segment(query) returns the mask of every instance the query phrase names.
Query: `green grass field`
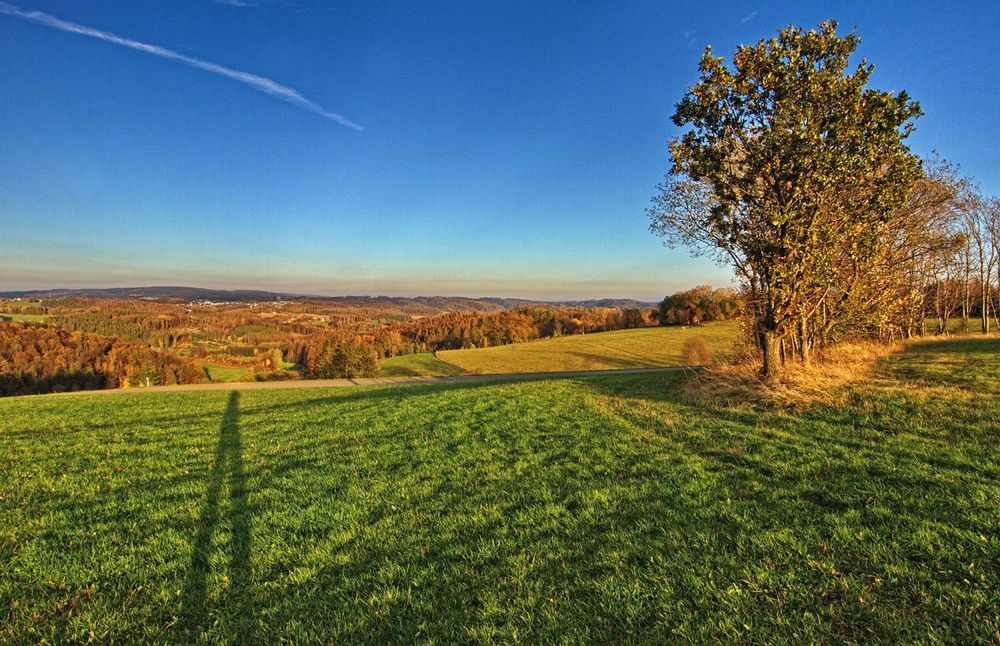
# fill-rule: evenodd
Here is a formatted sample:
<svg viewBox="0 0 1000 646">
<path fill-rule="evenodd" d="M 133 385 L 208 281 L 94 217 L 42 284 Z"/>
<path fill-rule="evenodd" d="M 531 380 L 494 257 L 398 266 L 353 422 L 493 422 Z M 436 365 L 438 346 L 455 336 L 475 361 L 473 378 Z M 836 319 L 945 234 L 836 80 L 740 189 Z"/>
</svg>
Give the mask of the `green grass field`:
<svg viewBox="0 0 1000 646">
<path fill-rule="evenodd" d="M 382 360 L 376 377 L 407 377 L 430 376 L 446 376 L 464 374 L 464 370 L 435 358 L 430 352 L 417 354 L 393 357 Z"/>
<path fill-rule="evenodd" d="M 480 349 L 442 351 L 438 353 L 439 358 L 468 372 L 489 374 L 504 373 L 594 370 L 687 365 L 682 350 L 685 341 L 694 337 L 701 337 L 716 359 L 728 356 L 739 334 L 739 322 L 719 322 L 693 327 L 658 327 L 623 330 L 585 335 L 575 335 L 545 339 L 525 343 Z"/>
<path fill-rule="evenodd" d="M 28 314 L 6 313 L 0 312 L 0 321 L 31 322 L 43 322 L 48 319 L 48 315 L 44 314 Z"/>
<path fill-rule="evenodd" d="M 981 328 L 981 321 L 978 315 L 969 320 L 967 330 L 964 326 L 964 323 L 960 317 L 953 317 L 949 318 L 947 326 L 947 332 L 952 335 L 977 337 L 982 335 Z M 934 335 L 937 328 L 937 320 L 933 318 L 928 318 L 924 322 L 927 335 Z M 997 327 L 995 322 L 991 317 L 990 324 L 990 328 L 991 332 L 997 332 Z"/>
<path fill-rule="evenodd" d="M 229 383 L 252 380 L 252 370 L 248 368 L 236 366 L 232 366 L 220 364 L 203 364 L 208 373 L 209 379 L 213 382 Z"/>
<path fill-rule="evenodd" d="M 973 339 L 922 344 L 879 365 L 877 381 L 848 390 L 841 405 L 770 411 L 692 404 L 676 396 L 680 375 L 649 374 L 547 380 L 338 389 L 60 396 L 0 399 L 0 643 L 91 641 L 272 643 L 279 642 L 677 643 L 993 643 L 1000 618 L 1000 340 Z"/>
</svg>

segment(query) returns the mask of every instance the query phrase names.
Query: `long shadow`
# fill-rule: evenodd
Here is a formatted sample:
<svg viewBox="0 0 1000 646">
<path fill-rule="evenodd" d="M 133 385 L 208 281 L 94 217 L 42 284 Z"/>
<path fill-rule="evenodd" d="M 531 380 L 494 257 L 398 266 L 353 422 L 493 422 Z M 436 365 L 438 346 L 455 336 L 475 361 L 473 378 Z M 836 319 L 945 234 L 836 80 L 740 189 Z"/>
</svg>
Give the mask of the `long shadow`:
<svg viewBox="0 0 1000 646">
<path fill-rule="evenodd" d="M 250 602 L 252 521 L 247 502 L 246 481 L 241 447 L 239 393 L 235 391 L 230 393 L 226 410 L 223 417 L 213 466 L 209 476 L 206 502 L 199 521 L 199 530 L 194 543 L 182 600 L 183 606 L 182 614 L 185 629 L 196 634 L 205 627 L 208 618 L 207 577 L 211 570 L 212 539 L 220 520 L 220 500 L 228 472 L 230 536 L 229 545 L 230 555 L 228 601 L 222 605 L 229 605 L 231 610 L 227 614 L 235 620 L 234 643 L 245 643 L 253 637 L 249 632 Z"/>
</svg>

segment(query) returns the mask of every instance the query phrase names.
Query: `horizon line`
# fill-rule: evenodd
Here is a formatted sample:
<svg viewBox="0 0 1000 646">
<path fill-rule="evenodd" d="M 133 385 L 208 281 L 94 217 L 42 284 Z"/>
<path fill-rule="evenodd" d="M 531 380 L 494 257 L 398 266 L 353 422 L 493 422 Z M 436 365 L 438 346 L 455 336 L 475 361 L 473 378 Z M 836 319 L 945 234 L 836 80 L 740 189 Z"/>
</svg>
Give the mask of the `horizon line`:
<svg viewBox="0 0 1000 646">
<path fill-rule="evenodd" d="M 435 294 L 405 295 L 379 294 L 332 294 L 284 292 L 252 288 L 217 288 L 186 285 L 137 285 L 135 286 L 61 287 L 26 289 L 10 289 L 0 290 L 0 295 L 9 298 L 13 295 L 41 294 L 57 292 L 71 292 L 170 289 L 183 289 L 236 294 L 241 293 L 257 293 L 275 296 L 302 299 L 317 298 L 324 299 L 377 298 L 400 299 L 454 298 L 469 300 L 515 300 L 544 303 L 566 303 L 609 300 L 630 301 L 653 304 L 659 301 L 623 296 L 612 296 L 577 298 L 542 298 L 522 296 L 498 296 L 480 295 L 476 296 Z"/>
</svg>

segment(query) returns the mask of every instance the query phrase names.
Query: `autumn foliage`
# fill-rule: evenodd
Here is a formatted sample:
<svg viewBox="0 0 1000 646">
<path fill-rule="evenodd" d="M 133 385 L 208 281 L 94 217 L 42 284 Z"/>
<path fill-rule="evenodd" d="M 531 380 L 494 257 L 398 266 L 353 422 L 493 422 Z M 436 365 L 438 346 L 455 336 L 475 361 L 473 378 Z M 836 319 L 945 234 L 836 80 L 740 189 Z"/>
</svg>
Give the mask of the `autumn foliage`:
<svg viewBox="0 0 1000 646">
<path fill-rule="evenodd" d="M 3 395 L 199 382 L 205 379 L 204 366 L 221 365 L 245 370 L 256 379 L 367 377 L 375 374 L 382 358 L 442 350 L 491 347 L 556 336 L 591 333 L 657 324 L 654 309 L 603 307 L 564 307 L 539 304 L 498 311 L 428 312 L 428 305 L 419 310 L 314 301 L 227 303 L 180 303 L 68 298 L 34 302 L 10 301 L 0 303 L 0 313 L 44 316 L 44 322 L 7 324 L 0 342 L 0 376 Z"/>
<path fill-rule="evenodd" d="M 146 385 L 166 385 L 204 381 L 202 370 L 196 365 L 178 357 L 156 351 L 140 344 L 97 335 L 69 331 L 58 327 L 14 322 L 0 322 L 0 396 Z"/>
</svg>

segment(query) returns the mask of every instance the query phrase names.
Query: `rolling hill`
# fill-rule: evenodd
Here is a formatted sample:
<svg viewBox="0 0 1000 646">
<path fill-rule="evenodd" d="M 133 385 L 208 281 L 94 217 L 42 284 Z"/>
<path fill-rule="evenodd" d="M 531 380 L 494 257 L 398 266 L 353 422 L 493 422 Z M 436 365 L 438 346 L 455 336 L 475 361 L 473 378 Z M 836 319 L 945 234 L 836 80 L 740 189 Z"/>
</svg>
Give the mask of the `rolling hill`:
<svg viewBox="0 0 1000 646">
<path fill-rule="evenodd" d="M 349 643 L 452 642 L 674 642 L 990 642 L 996 629 L 996 599 L 1000 597 L 1000 434 L 1000 341 L 979 339 L 922 344 L 884 362 L 874 382 L 853 387 L 836 404 L 797 410 L 766 410 L 689 402 L 677 395 L 681 375 L 642 375 L 353 389 L 27 397 L 0 401 L 0 617 L 0 642 L 11 643 L 106 641 L 256 643 L 330 641 Z"/>
<path fill-rule="evenodd" d="M 228 302 L 313 301 L 360 307 L 394 307 L 402 309 L 422 308 L 433 311 L 466 311 L 491 312 L 537 305 L 550 305 L 570 307 L 627 307 L 648 308 L 656 304 L 630 299 L 618 299 L 614 298 L 558 301 L 545 301 L 513 298 L 493 297 L 419 296 L 411 297 L 377 296 L 329 296 L 274 292 L 255 290 L 222 290 L 180 286 L 149 286 L 141 287 L 28 290 L 0 292 L 0 299 L 40 299 L 85 298 L 119 300 L 147 300 L 178 303 L 203 301 Z"/>
<path fill-rule="evenodd" d="M 687 340 L 701 338 L 717 359 L 728 357 L 739 336 L 739 322 L 732 321 L 712 323 L 689 327 L 655 327 L 621 330 L 583 335 L 574 335 L 543 339 L 524 343 L 487 348 L 441 351 L 436 354 L 438 358 L 467 372 L 484 374 L 588 370 L 680 366 L 692 363 L 684 354 L 684 345 Z"/>
</svg>

